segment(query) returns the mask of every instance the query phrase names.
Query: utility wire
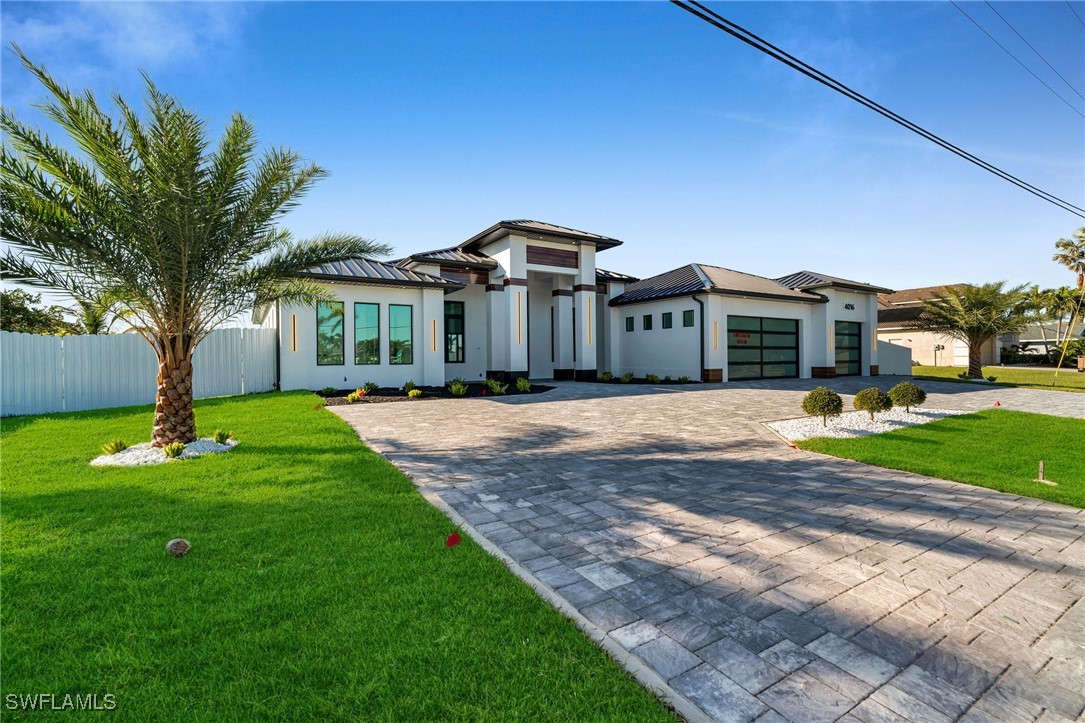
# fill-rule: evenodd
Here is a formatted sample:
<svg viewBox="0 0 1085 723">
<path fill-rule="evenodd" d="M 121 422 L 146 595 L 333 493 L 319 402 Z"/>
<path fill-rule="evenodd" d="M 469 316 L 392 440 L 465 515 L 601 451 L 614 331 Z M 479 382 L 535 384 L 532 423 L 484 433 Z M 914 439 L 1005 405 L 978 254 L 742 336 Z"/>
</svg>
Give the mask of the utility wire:
<svg viewBox="0 0 1085 723">
<path fill-rule="evenodd" d="M 1073 7 L 1069 0 L 1064 0 L 1064 2 L 1070 10 L 1075 16 L 1082 25 L 1085 28 L 1085 19 L 1082 18 Z"/>
<path fill-rule="evenodd" d="M 1026 182 L 958 147 L 879 104 L 783 50 L 709 9 L 696 0 L 669 0 L 675 5 L 721 30 L 820 83 L 865 106 L 898 124 L 974 164 L 1036 196 L 1085 219 L 1085 210 Z"/>
<path fill-rule="evenodd" d="M 990 2 L 984 0 L 985 4 L 1038 56 L 1077 96 L 1085 100 L 1085 96 L 1062 75 L 1030 42 L 1011 24 L 1004 17 Z"/>
<path fill-rule="evenodd" d="M 1084 119 L 1085 113 L 1083 113 L 1068 101 L 1037 75 L 974 19 L 954 0 L 950 0 L 951 4 L 959 11 L 994 43 L 1031 75 L 1072 110 Z"/>
</svg>

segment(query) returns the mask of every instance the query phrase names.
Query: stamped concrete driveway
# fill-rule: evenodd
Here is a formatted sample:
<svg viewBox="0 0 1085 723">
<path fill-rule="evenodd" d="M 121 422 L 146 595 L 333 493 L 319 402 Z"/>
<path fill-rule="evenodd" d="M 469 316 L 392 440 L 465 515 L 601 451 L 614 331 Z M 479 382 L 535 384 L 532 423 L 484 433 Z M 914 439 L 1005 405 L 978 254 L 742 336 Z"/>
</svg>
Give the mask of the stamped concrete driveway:
<svg viewBox="0 0 1085 723">
<path fill-rule="evenodd" d="M 796 381 L 666 387 L 564 383 L 540 396 L 335 407 L 365 440 L 411 476 L 422 492 L 466 522 L 466 530 L 505 555 L 512 568 L 579 623 L 642 680 L 688 716 L 723 720 L 1004 721 L 1077 719 L 1085 708 L 1085 510 L 788 449 L 759 422 L 795 416 L 802 394 L 817 383 Z M 927 383 L 930 407 L 972 409 L 993 405 L 1085 417 L 1085 395 Z M 891 379 L 849 379 L 830 382 L 844 394 Z"/>
</svg>

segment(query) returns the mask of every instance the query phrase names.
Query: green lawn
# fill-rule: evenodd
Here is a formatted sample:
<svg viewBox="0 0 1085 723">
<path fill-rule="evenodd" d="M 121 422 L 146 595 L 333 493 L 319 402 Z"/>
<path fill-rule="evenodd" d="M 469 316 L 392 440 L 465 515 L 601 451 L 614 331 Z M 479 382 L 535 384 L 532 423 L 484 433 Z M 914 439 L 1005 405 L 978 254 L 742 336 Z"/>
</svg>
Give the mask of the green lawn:
<svg viewBox="0 0 1085 723">
<path fill-rule="evenodd" d="M 1064 368 L 1060 370 L 1056 379 L 1054 369 L 1037 369 L 1025 367 L 1014 367 L 984 366 L 982 375 L 997 377 L 996 385 L 1015 386 L 1035 388 L 1054 389 L 1064 391 L 1085 392 L 1085 373 L 1080 373 L 1072 368 Z M 915 380 L 949 381 L 974 384 L 957 379 L 957 375 L 967 370 L 963 367 L 946 367 L 916 366 L 911 369 Z"/>
<path fill-rule="evenodd" d="M 1085 509 L 1085 457 L 1082 453 L 1082 442 L 1085 438 L 1085 421 L 1037 414 L 991 409 L 972 414 L 952 417 L 887 433 L 852 439 L 817 438 L 795 443 L 804 449 L 872 464 L 985 487 L 1024 496 L 1053 501 Z M 1046 477 L 1060 485 L 1052 487 L 1034 482 L 1041 458 L 1046 464 Z"/>
<path fill-rule="evenodd" d="M 132 444 L 149 438 L 152 411 L 147 407 L 8 419 L 2 421 L 2 661 L 4 693 L 115 694 L 118 714 L 125 720 L 351 719 L 356 720 L 671 720 L 669 712 L 571 624 L 468 538 L 451 550 L 442 544 L 453 528 L 449 520 L 423 500 L 403 474 L 359 442 L 352 430 L 305 392 L 208 400 L 196 404 L 201 435 L 220 427 L 235 431 L 241 445 L 231 454 L 145 468 L 91 468 L 87 463 L 105 440 L 120 437 Z M 180 535 L 193 543 L 191 555 L 176 560 L 164 553 L 165 542 Z"/>
</svg>

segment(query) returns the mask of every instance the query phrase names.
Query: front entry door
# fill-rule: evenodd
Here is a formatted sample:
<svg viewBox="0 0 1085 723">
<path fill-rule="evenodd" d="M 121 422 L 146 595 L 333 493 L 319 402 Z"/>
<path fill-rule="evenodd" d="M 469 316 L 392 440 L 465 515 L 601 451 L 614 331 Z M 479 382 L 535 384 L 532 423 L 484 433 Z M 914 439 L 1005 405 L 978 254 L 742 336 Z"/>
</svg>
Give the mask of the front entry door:
<svg viewBox="0 0 1085 723">
<path fill-rule="evenodd" d="M 835 359 L 837 376 L 847 376 L 860 375 L 862 370 L 862 363 L 861 324 L 857 322 L 841 321 L 835 321 Z"/>
</svg>

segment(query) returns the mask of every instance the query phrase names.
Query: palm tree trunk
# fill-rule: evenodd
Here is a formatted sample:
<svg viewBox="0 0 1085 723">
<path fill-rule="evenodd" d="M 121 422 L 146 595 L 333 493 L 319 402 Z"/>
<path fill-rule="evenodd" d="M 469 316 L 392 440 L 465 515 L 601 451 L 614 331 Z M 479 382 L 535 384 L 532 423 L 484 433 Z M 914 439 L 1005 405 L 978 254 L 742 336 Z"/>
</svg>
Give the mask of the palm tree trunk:
<svg viewBox="0 0 1085 723">
<path fill-rule="evenodd" d="M 969 344 L 969 355 L 968 374 L 970 377 L 978 379 L 982 377 L 981 352 L 982 348 L 982 344 Z"/>
<path fill-rule="evenodd" d="M 161 447 L 176 441 L 188 444 L 196 439 L 196 431 L 193 407 L 193 371 L 189 352 L 178 359 L 169 354 L 159 359 L 159 371 L 157 381 L 156 400 L 152 446 Z"/>
</svg>

